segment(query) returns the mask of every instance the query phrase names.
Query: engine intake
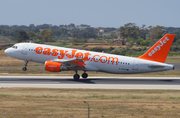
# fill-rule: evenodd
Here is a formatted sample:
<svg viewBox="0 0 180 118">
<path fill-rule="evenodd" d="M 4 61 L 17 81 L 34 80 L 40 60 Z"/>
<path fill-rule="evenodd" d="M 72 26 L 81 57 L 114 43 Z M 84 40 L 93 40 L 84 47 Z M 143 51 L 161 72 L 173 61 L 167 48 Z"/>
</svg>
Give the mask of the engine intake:
<svg viewBox="0 0 180 118">
<path fill-rule="evenodd" d="M 63 65 L 65 64 L 51 61 L 46 61 L 45 64 L 45 70 L 47 71 L 54 72 L 58 72 L 70 70 L 65 66 Z"/>
</svg>

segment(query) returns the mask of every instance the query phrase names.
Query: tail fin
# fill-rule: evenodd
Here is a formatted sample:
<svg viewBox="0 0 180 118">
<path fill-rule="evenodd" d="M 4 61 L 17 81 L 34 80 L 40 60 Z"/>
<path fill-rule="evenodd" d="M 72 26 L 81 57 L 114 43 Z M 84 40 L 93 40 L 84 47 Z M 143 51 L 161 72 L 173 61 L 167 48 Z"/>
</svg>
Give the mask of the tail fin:
<svg viewBox="0 0 180 118">
<path fill-rule="evenodd" d="M 137 58 L 148 60 L 160 62 L 164 63 L 169 52 L 171 46 L 175 37 L 175 35 L 171 34 L 167 34 L 163 37 L 155 44 L 145 53 L 141 56 Z"/>
</svg>

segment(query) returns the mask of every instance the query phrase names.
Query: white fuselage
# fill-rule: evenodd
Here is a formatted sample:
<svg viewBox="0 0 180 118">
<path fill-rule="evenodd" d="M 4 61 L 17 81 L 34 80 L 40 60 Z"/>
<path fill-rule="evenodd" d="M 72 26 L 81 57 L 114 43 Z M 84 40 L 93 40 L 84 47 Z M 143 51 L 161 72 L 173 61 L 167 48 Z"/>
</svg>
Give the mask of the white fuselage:
<svg viewBox="0 0 180 118">
<path fill-rule="evenodd" d="M 80 66 L 82 65 L 84 68 L 80 70 L 91 71 L 101 71 L 111 73 L 127 74 L 134 73 L 141 73 L 152 72 L 170 70 L 174 69 L 173 65 L 158 62 L 152 61 L 131 57 L 116 55 L 112 54 L 102 53 L 90 51 L 81 50 L 68 48 L 52 46 L 40 44 L 30 43 L 18 43 L 18 44 L 13 45 L 17 47 L 12 47 L 5 50 L 6 55 L 10 56 L 10 57 L 26 61 L 30 61 L 40 63 L 44 63 L 48 60 L 53 60 L 51 61 L 58 60 L 63 62 L 77 58 L 79 59 L 83 59 L 84 61 L 83 66 L 80 62 Z"/>
</svg>

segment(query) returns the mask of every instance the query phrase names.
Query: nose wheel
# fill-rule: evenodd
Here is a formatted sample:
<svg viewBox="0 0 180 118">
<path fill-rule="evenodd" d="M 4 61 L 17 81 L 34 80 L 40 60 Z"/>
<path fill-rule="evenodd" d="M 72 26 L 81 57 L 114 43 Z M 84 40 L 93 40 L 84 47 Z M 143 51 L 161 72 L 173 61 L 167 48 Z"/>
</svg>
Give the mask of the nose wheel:
<svg viewBox="0 0 180 118">
<path fill-rule="evenodd" d="M 22 68 L 23 71 L 26 71 L 28 69 L 26 67 L 28 62 L 29 61 L 25 61 L 25 67 Z"/>
<path fill-rule="evenodd" d="M 25 67 L 23 67 L 22 70 L 25 71 L 28 69 Z"/>
</svg>

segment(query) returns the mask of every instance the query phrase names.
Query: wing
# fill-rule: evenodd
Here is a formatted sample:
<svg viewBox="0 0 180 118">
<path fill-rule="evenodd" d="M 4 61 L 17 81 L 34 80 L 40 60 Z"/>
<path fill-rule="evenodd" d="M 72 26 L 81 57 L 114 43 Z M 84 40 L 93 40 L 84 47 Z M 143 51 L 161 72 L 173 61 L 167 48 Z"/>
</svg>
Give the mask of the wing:
<svg viewBox="0 0 180 118">
<path fill-rule="evenodd" d="M 85 65 L 87 64 L 85 64 L 83 59 L 77 58 L 79 59 L 76 58 L 72 59 L 59 59 L 49 60 L 52 61 L 65 64 L 65 65 L 74 70 L 80 69 L 81 70 L 85 70 Z"/>
</svg>

